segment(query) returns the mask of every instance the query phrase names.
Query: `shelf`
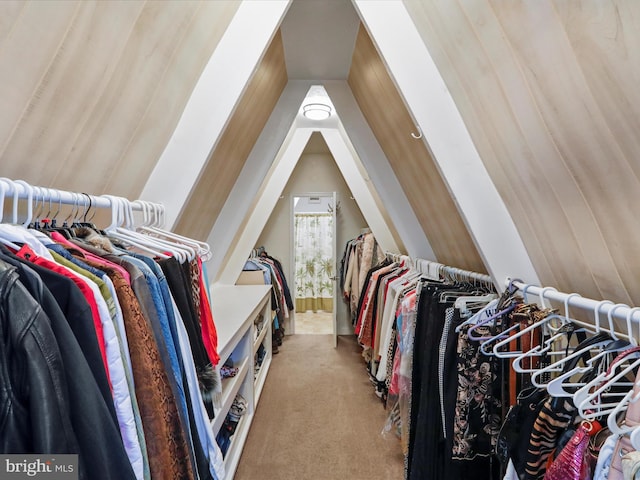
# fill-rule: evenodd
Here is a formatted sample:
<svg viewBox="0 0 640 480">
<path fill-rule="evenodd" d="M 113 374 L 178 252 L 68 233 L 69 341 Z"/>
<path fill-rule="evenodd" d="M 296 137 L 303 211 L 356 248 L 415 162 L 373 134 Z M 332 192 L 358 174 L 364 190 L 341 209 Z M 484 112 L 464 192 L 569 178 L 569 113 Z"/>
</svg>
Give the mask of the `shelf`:
<svg viewBox="0 0 640 480">
<path fill-rule="evenodd" d="M 267 322 L 265 319 L 262 329 L 254 342 L 253 347 L 253 354 L 254 356 L 257 352 L 265 337 L 268 330 L 269 330 Z"/>
<path fill-rule="evenodd" d="M 270 295 L 271 285 L 225 285 L 215 284 L 211 287 L 212 309 L 218 335 L 218 351 L 222 365 L 230 359 L 239 372 L 235 376 L 222 380 L 222 398 L 220 408 L 215 410 L 215 417 L 211 423 L 214 434 L 218 434 L 237 395 L 242 395 L 247 402 L 247 411 L 241 418 L 231 439 L 225 458 L 226 480 L 233 480 L 252 421 L 258 399 L 264 386 L 272 358 L 272 344 L 271 331 L 273 315 L 271 311 Z M 265 350 L 263 362 L 257 374 L 255 372 L 256 354 L 262 344 Z M 262 329 L 257 333 L 258 326 L 255 322 L 262 318 Z"/>
<path fill-rule="evenodd" d="M 272 355 L 268 353 L 265 357 L 256 377 L 254 382 L 255 390 L 254 397 L 255 395 L 255 403 L 257 404 L 266 380 L 269 368 L 272 360 Z"/>
<path fill-rule="evenodd" d="M 224 460 L 226 475 L 225 479 L 231 479 L 234 477 L 242 452 L 244 444 L 246 441 L 253 417 L 253 412 L 247 411 L 247 413 L 240 418 L 234 434 L 231 438 L 231 442 Z"/>
<path fill-rule="evenodd" d="M 217 435 L 232 404 L 245 378 L 249 371 L 250 358 L 244 358 L 238 370 L 236 376 L 228 378 L 222 380 L 222 399 L 221 408 L 213 410 L 216 416 L 211 423 L 214 434 Z M 250 365 L 254 365 L 252 361 Z"/>
<path fill-rule="evenodd" d="M 218 337 L 218 350 L 222 363 L 226 360 L 242 337 L 250 327 L 257 314 L 265 305 L 269 298 L 268 293 L 271 289 L 271 285 L 224 285 L 214 284 L 210 289 L 213 315 Z"/>
</svg>

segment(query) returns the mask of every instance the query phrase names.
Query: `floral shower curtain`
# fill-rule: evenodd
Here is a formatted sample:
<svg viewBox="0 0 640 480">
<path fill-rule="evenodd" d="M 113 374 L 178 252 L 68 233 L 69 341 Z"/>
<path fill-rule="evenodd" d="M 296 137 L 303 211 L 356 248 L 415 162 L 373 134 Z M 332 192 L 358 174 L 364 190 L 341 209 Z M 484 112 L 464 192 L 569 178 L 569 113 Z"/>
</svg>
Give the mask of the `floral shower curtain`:
<svg viewBox="0 0 640 480">
<path fill-rule="evenodd" d="M 295 242 L 295 274 L 296 294 L 295 307 L 297 312 L 304 312 L 308 310 L 315 312 L 319 310 L 333 312 L 334 281 L 330 279 L 334 276 L 333 265 L 333 214 L 295 214 L 294 222 Z"/>
</svg>

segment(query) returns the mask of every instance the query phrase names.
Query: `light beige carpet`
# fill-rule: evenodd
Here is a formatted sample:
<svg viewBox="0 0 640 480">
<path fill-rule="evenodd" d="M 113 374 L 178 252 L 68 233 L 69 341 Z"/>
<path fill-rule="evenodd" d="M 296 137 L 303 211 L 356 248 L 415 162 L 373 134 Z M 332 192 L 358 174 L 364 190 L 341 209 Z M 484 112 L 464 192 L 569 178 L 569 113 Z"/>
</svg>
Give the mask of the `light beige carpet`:
<svg viewBox="0 0 640 480">
<path fill-rule="evenodd" d="M 295 312 L 295 334 L 333 334 L 333 314 L 330 312 L 315 312 L 310 311 L 306 312 Z"/>
<path fill-rule="evenodd" d="M 381 434 L 387 416 L 379 399 L 374 393 L 354 336 L 339 336 L 338 348 L 334 350 L 331 335 L 294 335 L 286 338 L 279 354 L 275 355 L 236 474 L 236 480 L 399 480 L 403 478 L 403 457 L 397 439 L 386 439 Z"/>
</svg>

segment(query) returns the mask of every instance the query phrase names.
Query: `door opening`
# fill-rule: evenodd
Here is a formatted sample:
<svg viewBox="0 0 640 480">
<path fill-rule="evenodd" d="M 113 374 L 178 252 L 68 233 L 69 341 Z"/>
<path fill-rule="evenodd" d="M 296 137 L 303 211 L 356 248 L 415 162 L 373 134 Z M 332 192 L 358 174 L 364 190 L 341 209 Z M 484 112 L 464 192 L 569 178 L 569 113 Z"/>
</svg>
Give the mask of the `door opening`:
<svg viewBox="0 0 640 480">
<path fill-rule="evenodd" d="M 293 323 L 293 334 L 332 334 L 337 343 L 336 320 L 336 208 L 336 193 L 325 193 L 297 194 L 292 197 L 292 246 L 294 294 L 295 311 Z"/>
</svg>

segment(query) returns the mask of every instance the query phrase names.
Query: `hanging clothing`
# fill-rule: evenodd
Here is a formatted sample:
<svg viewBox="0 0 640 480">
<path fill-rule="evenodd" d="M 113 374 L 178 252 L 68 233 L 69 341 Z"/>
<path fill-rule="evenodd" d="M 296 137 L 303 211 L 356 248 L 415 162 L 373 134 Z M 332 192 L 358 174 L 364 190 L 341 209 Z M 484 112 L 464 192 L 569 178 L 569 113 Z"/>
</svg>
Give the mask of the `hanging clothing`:
<svg viewBox="0 0 640 480">
<path fill-rule="evenodd" d="M 291 295 L 290 290 L 281 262 L 267 253 L 263 247 L 255 251 L 252 255 L 245 263 L 243 270 L 248 271 L 262 271 L 265 279 L 265 284 L 272 286 L 271 293 L 271 308 L 274 313 L 274 317 L 272 327 L 272 336 L 273 344 L 278 346 L 282 344 L 282 339 L 285 334 L 283 323 L 279 320 L 289 318 L 289 312 L 294 310 L 295 306 Z M 274 352 L 278 351 L 275 347 Z"/>
<path fill-rule="evenodd" d="M 347 244 L 343 260 L 343 291 L 350 301 L 357 297 L 357 307 L 353 313 L 354 327 L 371 380 L 388 413 L 388 419 L 384 431 L 399 437 L 405 460 L 405 479 L 439 478 L 472 479 L 498 479 L 502 470 L 494 454 L 502 416 L 501 392 L 502 378 L 498 366 L 479 351 L 478 344 L 467 341 L 466 330 L 460 333 L 455 330 L 467 317 L 454 303 L 459 296 L 486 297 L 486 288 L 466 283 L 443 281 L 439 276 L 439 269 L 429 269 L 426 274 L 416 270 L 415 264 L 407 262 L 408 257 L 392 258 L 380 257 L 374 266 L 368 265 L 376 255 L 364 248 L 365 236 Z M 376 245 L 370 239 L 368 245 Z"/>
<path fill-rule="evenodd" d="M 0 392 L 21 392 L 11 394 L 17 401 L 39 407 L 24 418 L 11 408 L 2 421 L 8 433 L 14 428 L 22 433 L 2 437 L 2 453 L 79 453 L 79 478 L 137 478 L 219 479 L 224 477 L 224 463 L 211 428 L 201 389 L 207 394 L 221 387 L 212 364 L 217 361 L 217 337 L 201 263 L 195 259 L 189 264 L 175 266 L 169 258 L 171 285 L 161 265 L 154 259 L 126 249 L 91 230 L 29 232 L 21 227 L 0 225 L 0 235 L 9 236 L 19 248 L 16 252 L 0 245 L 0 287 L 7 285 L 5 300 L 11 302 L 4 308 L 0 323 L 9 321 L 5 313 L 11 312 L 11 327 L 21 328 L 17 318 L 37 315 L 31 325 L 46 342 L 48 364 L 39 361 L 37 355 L 31 353 L 33 369 L 22 370 L 33 386 L 26 390 L 14 383 L 18 377 L 0 377 Z M 2 350 L 1 363 L 12 366 L 15 358 L 3 354 L 29 348 L 28 333 L 22 343 Z M 184 321 L 174 295 L 179 295 L 189 319 Z M 44 395 L 45 384 L 32 383 L 38 379 L 45 380 L 54 393 Z M 203 369 L 197 373 L 194 361 L 196 354 Z M 56 376 L 49 378 L 38 373 L 40 369 Z M 12 339 L 2 337 L 4 346 Z"/>
<path fill-rule="evenodd" d="M 385 256 L 372 233 L 364 233 L 355 238 L 347 243 L 341 262 L 342 267 L 341 272 L 340 284 L 342 288 L 343 297 L 347 300 L 353 324 L 357 322 L 357 313 L 361 295 L 367 282 L 367 276 L 370 269 L 385 260 Z"/>
</svg>

